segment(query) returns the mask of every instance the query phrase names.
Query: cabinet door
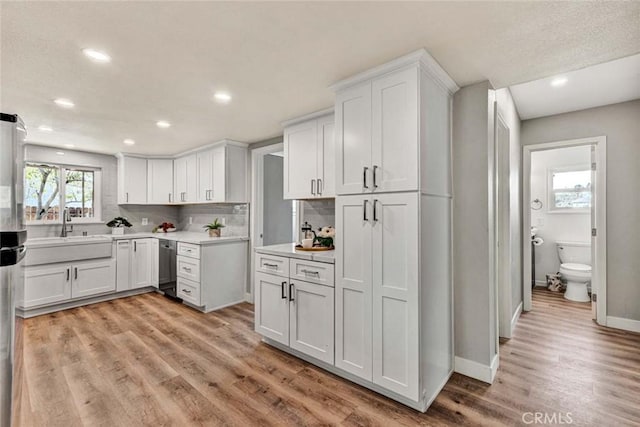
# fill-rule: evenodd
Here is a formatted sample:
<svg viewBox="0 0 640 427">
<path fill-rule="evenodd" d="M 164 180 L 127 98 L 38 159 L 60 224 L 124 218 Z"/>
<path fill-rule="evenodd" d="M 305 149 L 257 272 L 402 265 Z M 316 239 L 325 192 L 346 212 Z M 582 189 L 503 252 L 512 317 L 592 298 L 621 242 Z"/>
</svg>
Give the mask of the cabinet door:
<svg viewBox="0 0 640 427">
<path fill-rule="evenodd" d="M 197 154 L 197 169 L 198 181 L 197 202 L 208 202 L 212 200 L 213 180 L 212 157 L 212 151 L 208 150 Z"/>
<path fill-rule="evenodd" d="M 50 265 L 26 267 L 24 272 L 25 276 L 24 291 L 24 308 L 28 308 L 67 301 L 71 298 L 71 266 L 64 264 L 53 264 Z"/>
<path fill-rule="evenodd" d="M 336 198 L 336 228 L 341 232 L 336 236 L 335 281 L 335 329 L 336 333 L 335 366 L 367 380 L 372 380 L 372 292 L 371 286 L 372 276 L 372 229 L 371 225 L 372 215 L 370 196 L 348 196 Z"/>
<path fill-rule="evenodd" d="M 418 312 L 419 290 L 419 228 L 418 224 L 419 202 L 417 192 L 408 194 L 387 194 L 374 196 L 373 249 L 373 382 L 385 388 L 414 400 L 418 400 L 419 356 L 419 316 Z"/>
<path fill-rule="evenodd" d="M 185 200 L 185 194 L 187 191 L 187 163 L 186 158 L 179 158 L 174 160 L 174 201 L 177 203 L 183 203 Z"/>
<path fill-rule="evenodd" d="M 151 286 L 159 288 L 159 240 L 154 238 L 150 239 L 150 246 L 151 250 L 150 255 L 151 282 Z"/>
<path fill-rule="evenodd" d="M 418 189 L 418 161 L 419 157 L 418 142 L 419 131 L 418 126 L 418 68 L 405 70 L 374 80 L 372 86 L 372 178 L 374 191 L 409 191 Z"/>
<path fill-rule="evenodd" d="M 133 239 L 132 241 L 133 248 L 131 254 L 131 288 L 134 289 L 143 287 L 152 286 L 152 273 L 151 269 L 152 265 L 151 259 L 152 253 L 152 246 L 151 239 Z"/>
<path fill-rule="evenodd" d="M 317 120 L 312 120 L 301 123 L 286 128 L 284 132 L 284 199 L 307 199 L 313 197 L 317 194 L 317 181 L 318 177 L 317 166 Z"/>
<path fill-rule="evenodd" d="M 142 158 L 130 157 L 122 157 L 118 163 L 119 193 L 118 198 L 120 204 L 147 204 L 147 160 Z"/>
<path fill-rule="evenodd" d="M 301 281 L 292 282 L 289 308 L 290 330 L 290 347 L 311 356 L 330 364 L 334 364 L 334 289 L 330 287 Z"/>
<path fill-rule="evenodd" d="M 197 156 L 195 154 L 185 157 L 179 158 L 174 161 L 175 185 L 175 201 L 178 203 L 195 202 L 197 198 L 197 194 L 198 190 L 197 185 Z"/>
<path fill-rule="evenodd" d="M 147 185 L 148 191 L 147 198 L 149 204 L 165 204 L 174 202 L 173 193 L 174 190 L 173 185 L 174 181 L 173 176 L 173 160 L 161 159 L 149 159 L 147 165 Z"/>
<path fill-rule="evenodd" d="M 197 201 L 198 184 L 197 167 L 197 156 L 194 154 L 186 157 L 186 187 L 185 202 L 189 202 L 192 203 Z"/>
<path fill-rule="evenodd" d="M 335 113 L 336 179 L 335 187 L 337 195 L 358 194 L 372 191 L 371 169 L 371 84 L 367 83 L 341 91 L 336 95 Z"/>
<path fill-rule="evenodd" d="M 83 262 L 73 265 L 72 298 L 77 298 L 112 292 L 116 291 L 116 275 L 115 260 L 111 258 L 110 259 Z"/>
<path fill-rule="evenodd" d="M 212 174 L 212 191 L 210 195 L 210 200 L 217 203 L 227 201 L 226 197 L 227 179 L 228 175 L 227 170 L 226 147 L 219 147 L 211 150 Z"/>
<path fill-rule="evenodd" d="M 288 283 L 287 278 L 256 272 L 254 285 L 255 295 L 255 330 L 264 336 L 286 345 L 289 345 L 289 320 Z"/>
<path fill-rule="evenodd" d="M 131 251 L 132 243 L 128 240 L 118 240 L 116 243 L 116 290 L 119 292 L 131 289 L 131 272 L 130 268 L 131 264 Z"/>
<path fill-rule="evenodd" d="M 317 192 L 320 197 L 335 197 L 335 136 L 335 124 L 333 116 L 330 116 L 318 119 L 318 123 L 317 166 L 319 183 L 318 184 Z"/>
</svg>

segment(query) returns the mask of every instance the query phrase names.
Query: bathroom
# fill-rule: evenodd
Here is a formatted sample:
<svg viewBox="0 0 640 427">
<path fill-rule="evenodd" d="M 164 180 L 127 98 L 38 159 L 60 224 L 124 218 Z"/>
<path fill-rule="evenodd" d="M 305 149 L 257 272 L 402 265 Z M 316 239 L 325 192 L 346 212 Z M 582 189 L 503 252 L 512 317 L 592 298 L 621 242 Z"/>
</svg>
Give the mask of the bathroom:
<svg viewBox="0 0 640 427">
<path fill-rule="evenodd" d="M 587 144 L 531 152 L 530 187 L 530 205 L 532 244 L 532 286 L 564 294 L 564 299 L 574 302 L 586 303 L 590 302 L 592 264 L 591 239 L 592 222 L 591 218 L 593 197 L 592 188 L 592 145 Z"/>
</svg>

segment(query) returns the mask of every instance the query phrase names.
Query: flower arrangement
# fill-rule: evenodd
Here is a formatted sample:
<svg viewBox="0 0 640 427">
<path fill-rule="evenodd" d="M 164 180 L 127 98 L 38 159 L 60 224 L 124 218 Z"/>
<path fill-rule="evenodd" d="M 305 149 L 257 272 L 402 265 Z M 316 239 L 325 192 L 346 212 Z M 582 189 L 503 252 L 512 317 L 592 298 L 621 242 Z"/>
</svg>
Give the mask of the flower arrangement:
<svg viewBox="0 0 640 427">
<path fill-rule="evenodd" d="M 326 227 L 319 228 L 316 234 L 315 241 L 321 246 L 328 247 L 332 247 L 336 232 L 334 226 L 324 226 Z"/>
<path fill-rule="evenodd" d="M 124 228 L 126 227 L 128 228 L 133 226 L 125 217 L 116 217 L 107 223 L 106 226 L 112 229 L 112 234 L 119 235 L 124 234 Z"/>
<path fill-rule="evenodd" d="M 208 232 L 210 237 L 220 237 L 221 233 L 221 229 L 225 227 L 219 220 L 218 218 L 215 218 L 214 222 L 213 222 L 202 227 L 209 231 Z"/>
</svg>

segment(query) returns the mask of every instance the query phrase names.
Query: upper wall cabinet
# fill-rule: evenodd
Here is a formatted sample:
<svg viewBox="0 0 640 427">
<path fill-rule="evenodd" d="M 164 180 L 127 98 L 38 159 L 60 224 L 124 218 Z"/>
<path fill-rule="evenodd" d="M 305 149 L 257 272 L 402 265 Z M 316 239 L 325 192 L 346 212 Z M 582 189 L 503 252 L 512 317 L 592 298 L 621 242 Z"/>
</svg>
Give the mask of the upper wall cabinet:
<svg viewBox="0 0 640 427">
<path fill-rule="evenodd" d="M 325 110 L 297 119 L 291 120 L 285 123 L 284 138 L 284 199 L 294 199 L 330 198 L 335 196 L 335 172 L 334 119 L 332 110 Z"/>
<path fill-rule="evenodd" d="M 148 204 L 163 204 L 175 202 L 174 193 L 174 161 L 171 159 L 149 159 L 147 162 L 147 198 Z"/>
<path fill-rule="evenodd" d="M 227 144 L 198 153 L 197 158 L 198 184 L 197 201 L 203 203 L 220 203 L 237 202 L 244 203 L 248 201 L 247 188 L 247 152 L 246 148 L 227 143 Z"/>
<path fill-rule="evenodd" d="M 147 204 L 147 159 L 118 154 L 118 204 Z"/>
<path fill-rule="evenodd" d="M 187 156 L 181 157 L 174 160 L 174 183 L 175 203 L 193 203 L 197 201 L 197 157 L 194 153 Z"/>
</svg>

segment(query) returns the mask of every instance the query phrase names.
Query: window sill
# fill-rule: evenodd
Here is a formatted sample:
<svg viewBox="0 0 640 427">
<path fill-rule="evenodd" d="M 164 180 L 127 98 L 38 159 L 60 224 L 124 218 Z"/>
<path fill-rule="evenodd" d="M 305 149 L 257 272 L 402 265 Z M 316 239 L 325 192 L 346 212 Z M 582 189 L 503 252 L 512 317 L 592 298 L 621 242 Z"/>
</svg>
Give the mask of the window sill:
<svg viewBox="0 0 640 427">
<path fill-rule="evenodd" d="M 558 214 L 562 215 L 571 214 L 590 214 L 592 210 L 588 209 L 569 209 L 565 210 L 548 210 L 547 213 L 553 215 Z"/>
<path fill-rule="evenodd" d="M 50 221 L 45 222 L 35 221 L 27 221 L 25 226 L 62 226 L 62 222 Z M 67 226 L 80 225 L 92 225 L 105 224 L 105 221 L 94 220 L 89 221 L 73 221 L 67 222 Z"/>
</svg>

